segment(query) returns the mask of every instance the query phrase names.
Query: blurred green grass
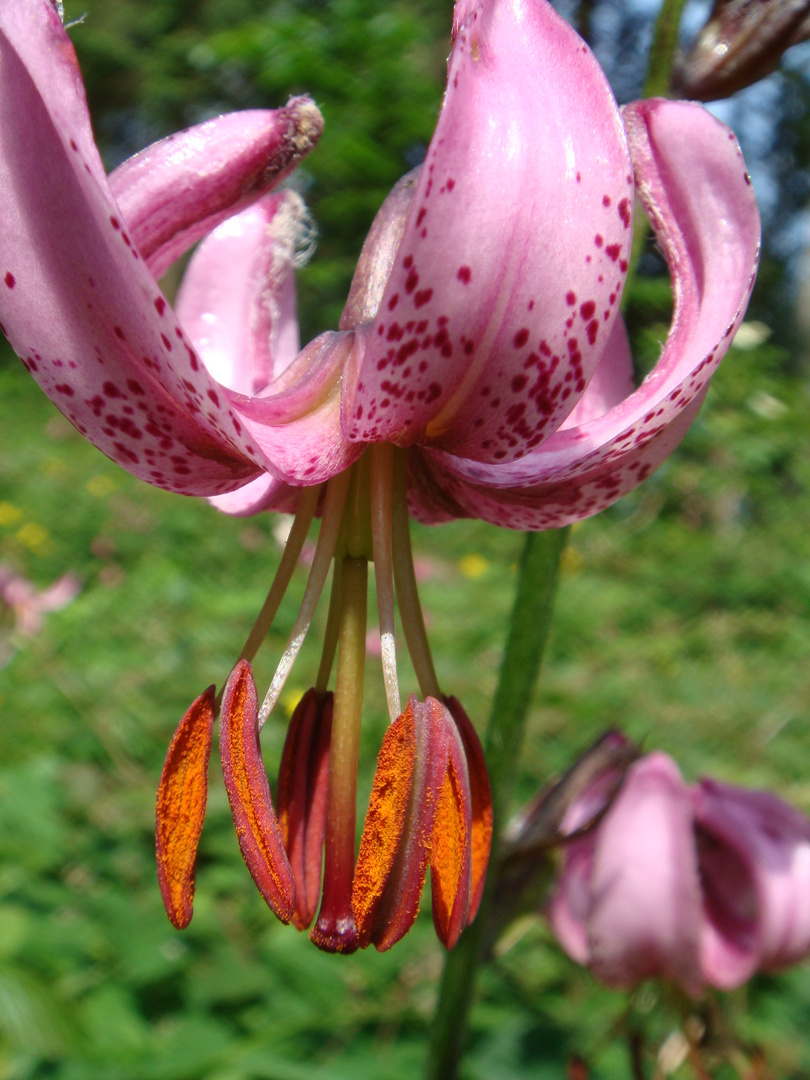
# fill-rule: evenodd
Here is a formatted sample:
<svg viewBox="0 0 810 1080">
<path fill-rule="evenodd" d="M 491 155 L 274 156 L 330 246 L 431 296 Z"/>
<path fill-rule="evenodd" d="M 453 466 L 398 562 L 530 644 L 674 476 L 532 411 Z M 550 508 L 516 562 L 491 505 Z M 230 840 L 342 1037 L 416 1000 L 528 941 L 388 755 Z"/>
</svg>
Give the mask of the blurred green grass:
<svg viewBox="0 0 810 1080">
<path fill-rule="evenodd" d="M 279 552 L 272 516 L 228 520 L 202 503 L 147 488 L 113 466 L 72 431 L 6 350 L 0 363 L 0 559 L 43 587 L 68 570 L 84 579 L 82 593 L 30 640 L 16 639 L 0 678 L 0 1078 L 221 1080 L 410 1077 L 418 1073 L 442 959 L 426 913 L 392 954 L 329 958 L 269 915 L 241 863 L 220 778 L 214 765 L 193 922 L 186 934 L 174 933 L 163 914 L 155 883 L 152 847 L 154 789 L 171 731 L 194 695 L 225 676 L 270 582 Z M 564 565 L 553 633 L 522 760 L 515 763 L 515 807 L 611 724 L 676 756 L 688 779 L 705 772 L 739 783 L 768 787 L 810 812 L 807 657 L 810 652 L 810 435 L 807 382 L 774 346 L 733 350 L 714 381 L 706 406 L 678 455 L 635 493 L 608 512 L 575 528 Z M 560 955 L 542 924 L 533 920 L 484 975 L 467 1070 L 469 1077 L 561 1077 L 572 1053 L 586 1055 L 597 1078 L 627 1076 L 627 1052 L 616 1032 L 636 1023 L 661 1042 L 673 1024 L 660 989 L 648 987 L 633 1000 L 602 990 Z M 459 696 L 481 730 L 494 687 L 522 538 L 477 522 L 414 531 L 430 633 L 443 688 Z M 810 1050 L 798 1035 L 810 1008 L 810 971 L 806 966 L 780 978 L 763 979 L 712 1008 L 746 1040 L 763 1046 L 778 1076 L 810 1075 Z M 362 790 L 366 790 L 385 722 L 381 678 L 371 662 L 362 748 Z M 292 624 L 305 576 L 299 570 L 256 668 L 266 682 Z M 284 723 L 271 721 L 262 736 L 265 759 L 273 776 L 283 743 Z M 318 627 L 290 679 L 302 691 L 315 673 Z M 655 328 L 636 344 L 655 351 Z"/>
</svg>

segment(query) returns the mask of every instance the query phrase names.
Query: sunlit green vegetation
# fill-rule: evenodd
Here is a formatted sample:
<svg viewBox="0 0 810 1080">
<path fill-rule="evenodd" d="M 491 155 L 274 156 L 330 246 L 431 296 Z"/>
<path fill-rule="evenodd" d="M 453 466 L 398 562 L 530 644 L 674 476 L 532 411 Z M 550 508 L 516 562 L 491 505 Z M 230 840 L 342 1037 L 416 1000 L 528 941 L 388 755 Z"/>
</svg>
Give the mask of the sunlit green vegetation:
<svg viewBox="0 0 810 1080">
<path fill-rule="evenodd" d="M 80 595 L 30 639 L 15 633 L 8 613 L 0 635 L 0 1080 L 391 1080 L 419 1075 L 442 959 L 427 913 L 392 953 L 328 957 L 270 916 L 242 865 L 216 763 L 201 849 L 194 921 L 183 935 L 171 929 L 160 904 L 153 863 L 153 795 L 169 736 L 193 696 L 226 676 L 271 580 L 280 550 L 275 518 L 227 519 L 204 504 L 147 488 L 102 457 L 63 420 L 4 346 L 0 354 L 0 560 L 43 588 L 67 571 L 84 581 Z M 720 368 L 702 413 L 673 461 L 612 510 L 575 528 L 564 562 L 554 627 L 521 761 L 514 762 L 515 809 L 610 725 L 674 755 L 690 780 L 703 773 L 772 790 L 810 814 L 810 682 L 810 395 L 805 358 L 783 324 L 750 329 Z M 449 6 L 338 0 L 328 3 L 86 2 L 89 20 L 72 31 L 85 63 L 98 129 L 110 165 L 145 141 L 219 109 L 281 103 L 289 93 L 311 90 L 323 108 L 328 130 L 302 177 L 323 241 L 301 284 L 305 327 L 335 324 L 362 236 L 384 194 L 429 139 L 441 91 Z M 472 1079 L 561 1078 L 576 1054 L 603 1080 L 627 1078 L 633 1039 L 649 1076 L 657 1048 L 693 1012 L 720 1048 L 736 1039 L 750 1062 L 759 1047 L 776 1077 L 810 1076 L 810 965 L 695 1006 L 670 999 L 664 987 L 647 986 L 631 999 L 602 989 L 563 957 L 535 909 L 506 932 L 482 978 L 465 1070 Z M 478 522 L 415 530 L 414 542 L 440 680 L 484 730 L 497 674 L 522 537 Z M 667 294 L 641 281 L 629 309 L 638 356 L 654 357 L 666 332 Z M 263 733 L 264 760 L 275 775 L 290 707 L 312 679 L 318 659 L 317 626 L 292 674 L 290 691 Z M 367 792 L 385 721 L 381 678 L 372 661 L 361 751 L 361 789 Z M 259 682 L 268 680 L 291 627 L 306 575 L 301 568 L 256 665 Z M 786 303 L 770 271 L 767 292 L 755 298 L 758 319 Z M 737 1077 L 732 1065 L 707 1060 L 716 1077 Z"/>
</svg>

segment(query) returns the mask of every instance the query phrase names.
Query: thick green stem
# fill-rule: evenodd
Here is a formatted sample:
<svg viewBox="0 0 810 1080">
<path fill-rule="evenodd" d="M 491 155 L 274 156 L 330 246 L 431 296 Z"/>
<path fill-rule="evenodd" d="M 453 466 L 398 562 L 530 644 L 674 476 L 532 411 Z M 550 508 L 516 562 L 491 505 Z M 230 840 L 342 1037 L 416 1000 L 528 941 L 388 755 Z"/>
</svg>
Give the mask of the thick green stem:
<svg viewBox="0 0 810 1080">
<path fill-rule="evenodd" d="M 509 631 L 486 739 L 485 751 L 492 787 L 497 842 L 498 829 L 503 825 L 512 779 L 522 746 L 527 716 L 549 632 L 560 559 L 567 540 L 568 529 L 526 534 Z M 468 1018 L 473 999 L 475 977 L 482 958 L 487 920 L 491 902 L 490 879 L 477 920 L 463 935 L 459 943 L 446 959 L 431 1036 L 426 1073 L 428 1080 L 456 1080 L 466 1039 Z M 490 865 L 495 865 L 498 851 L 494 850 Z"/>
<path fill-rule="evenodd" d="M 680 23 L 685 0 L 664 0 L 655 25 L 649 57 L 647 74 L 643 88 L 642 97 L 668 96 L 670 92 L 672 70 L 677 47 Z"/>
<path fill-rule="evenodd" d="M 670 96 L 671 91 L 672 71 L 678 43 L 679 29 L 685 0 L 664 0 L 655 25 L 648 61 L 647 73 L 643 86 L 642 97 Z M 629 269 L 624 295 L 625 301 L 629 294 L 629 287 L 643 252 L 649 230 L 647 218 L 637 213 L 635 222 Z"/>
</svg>

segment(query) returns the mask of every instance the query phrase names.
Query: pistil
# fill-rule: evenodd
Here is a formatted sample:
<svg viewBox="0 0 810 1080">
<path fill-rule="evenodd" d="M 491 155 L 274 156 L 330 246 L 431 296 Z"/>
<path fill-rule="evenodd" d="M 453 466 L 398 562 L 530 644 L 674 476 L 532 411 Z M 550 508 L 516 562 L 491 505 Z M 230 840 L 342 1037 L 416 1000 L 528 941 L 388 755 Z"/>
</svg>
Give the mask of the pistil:
<svg viewBox="0 0 810 1080">
<path fill-rule="evenodd" d="M 351 907 L 351 894 L 355 859 L 356 791 L 365 658 L 368 559 L 347 555 L 342 558 L 339 639 L 327 798 L 327 819 L 323 895 L 318 919 L 310 934 L 311 940 L 322 949 L 333 952 L 352 952 L 358 948 L 357 932 Z"/>
</svg>

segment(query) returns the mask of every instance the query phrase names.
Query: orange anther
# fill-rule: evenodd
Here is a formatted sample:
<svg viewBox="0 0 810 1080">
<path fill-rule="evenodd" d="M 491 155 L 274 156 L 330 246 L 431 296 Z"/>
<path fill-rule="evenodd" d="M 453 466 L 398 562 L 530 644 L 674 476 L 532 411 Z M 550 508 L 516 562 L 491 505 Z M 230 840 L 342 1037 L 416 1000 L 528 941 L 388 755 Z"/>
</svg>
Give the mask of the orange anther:
<svg viewBox="0 0 810 1080">
<path fill-rule="evenodd" d="M 267 777 L 260 750 L 258 724 L 258 702 L 250 665 L 244 659 L 237 664 L 228 680 L 223 697 L 220 726 L 220 747 L 224 777 L 238 840 L 243 857 L 253 879 L 266 902 L 282 922 L 289 923 L 294 910 L 295 889 L 292 871 L 284 848 L 272 802 Z"/>
<path fill-rule="evenodd" d="M 361 947 L 367 947 L 372 940 L 376 913 L 381 901 L 403 837 L 411 792 L 415 760 L 416 740 L 413 708 L 410 702 L 406 709 L 386 731 L 380 751 L 353 880 L 352 907 Z"/>
<path fill-rule="evenodd" d="M 214 715 L 214 687 L 211 686 L 193 702 L 183 717 L 171 741 L 164 764 L 157 792 L 155 833 L 158 882 L 166 912 L 173 925 L 179 929 L 185 928 L 192 918 L 196 856 L 206 808 L 208 783 L 208 771 Z"/>
</svg>

